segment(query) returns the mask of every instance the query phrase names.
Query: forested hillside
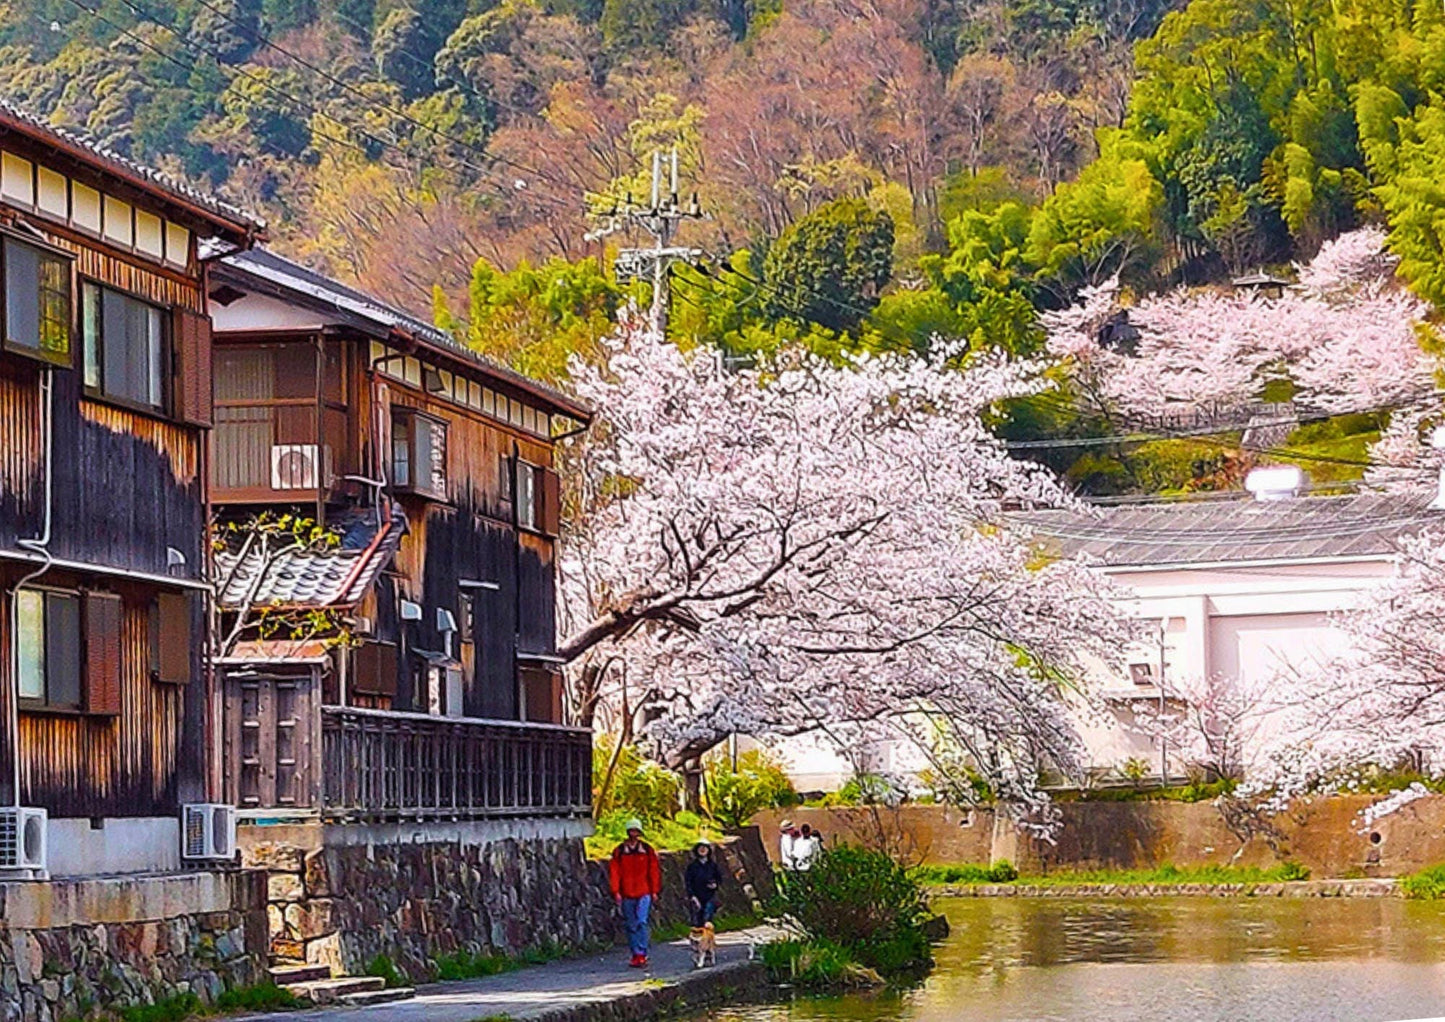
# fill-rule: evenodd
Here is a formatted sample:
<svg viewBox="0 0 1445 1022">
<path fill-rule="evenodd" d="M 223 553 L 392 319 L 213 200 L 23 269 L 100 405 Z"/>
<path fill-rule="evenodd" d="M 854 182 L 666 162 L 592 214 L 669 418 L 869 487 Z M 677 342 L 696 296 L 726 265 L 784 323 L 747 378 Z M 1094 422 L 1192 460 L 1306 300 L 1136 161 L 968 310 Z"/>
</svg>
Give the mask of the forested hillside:
<svg viewBox="0 0 1445 1022">
<path fill-rule="evenodd" d="M 625 233 L 588 241 L 586 213 L 647 195 L 651 152 L 677 147 L 685 201 L 695 191 L 709 219 L 688 224 L 681 239 L 706 255 L 674 272 L 672 333 L 744 355 L 797 341 L 825 355 L 851 349 L 926 348 L 938 334 L 1024 356 L 1045 351 L 1044 311 L 1067 309 L 1084 290 L 1119 280 L 1124 308 L 1149 291 L 1224 281 L 1243 270 L 1308 261 L 1326 240 L 1364 224 L 1383 224 L 1402 276 L 1427 303 L 1444 303 L 1445 29 L 1439 4 L 1364 0 L 1195 0 L 1172 11 L 1167 0 L 441 0 L 181 0 L 29 0 L 0 5 L 0 91 L 133 155 L 205 181 L 270 216 L 277 247 L 439 320 L 472 343 L 535 373 L 555 375 L 605 329 L 623 296 L 608 262 Z M 1119 425 L 1064 401 L 1015 410 L 1000 427 L 1014 439 L 1108 432 Z M 1145 485 L 1086 467 L 1075 481 L 1107 489 Z M 1182 486 L 1214 471 L 1185 463 L 1163 473 Z M 1429 309 L 1402 322 L 1428 334 Z M 1085 449 L 1050 456 L 1068 469 Z"/>
</svg>

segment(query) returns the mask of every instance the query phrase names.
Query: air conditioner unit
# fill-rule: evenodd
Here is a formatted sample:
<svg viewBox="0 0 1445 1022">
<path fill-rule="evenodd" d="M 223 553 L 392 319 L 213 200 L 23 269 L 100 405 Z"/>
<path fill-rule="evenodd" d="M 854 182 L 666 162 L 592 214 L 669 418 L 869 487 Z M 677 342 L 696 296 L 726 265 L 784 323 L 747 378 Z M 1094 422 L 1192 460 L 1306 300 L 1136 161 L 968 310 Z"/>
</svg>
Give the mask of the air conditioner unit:
<svg viewBox="0 0 1445 1022">
<path fill-rule="evenodd" d="M 47 871 L 47 810 L 38 808 L 16 807 L 0 807 L 0 870 L 26 870 L 41 872 Z"/>
<path fill-rule="evenodd" d="M 236 808 L 230 804 L 186 804 L 182 811 L 182 858 L 189 860 L 232 861 L 236 854 Z"/>
<path fill-rule="evenodd" d="M 278 490 L 315 489 L 320 485 L 321 473 L 317 444 L 278 444 L 271 447 L 271 489 Z"/>
</svg>

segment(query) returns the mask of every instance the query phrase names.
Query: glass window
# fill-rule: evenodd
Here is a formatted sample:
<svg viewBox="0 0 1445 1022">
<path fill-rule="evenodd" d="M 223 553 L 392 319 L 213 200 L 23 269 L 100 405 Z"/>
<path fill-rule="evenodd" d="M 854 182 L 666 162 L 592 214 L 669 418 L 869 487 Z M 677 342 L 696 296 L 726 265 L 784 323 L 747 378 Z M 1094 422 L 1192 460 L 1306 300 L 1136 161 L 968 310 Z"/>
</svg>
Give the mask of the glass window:
<svg viewBox="0 0 1445 1022">
<path fill-rule="evenodd" d="M 82 317 L 85 358 L 84 376 L 87 386 L 107 396 L 158 409 L 164 407 L 166 334 L 164 310 L 124 294 L 86 281 L 82 286 Z"/>
<path fill-rule="evenodd" d="M 537 529 L 536 498 L 536 467 L 524 462 L 517 462 L 517 518 L 519 526 L 530 529 Z"/>
<path fill-rule="evenodd" d="M 3 243 L 5 340 L 11 347 L 60 364 L 70 364 L 71 309 L 70 262 L 68 258 L 6 236 Z"/>
<path fill-rule="evenodd" d="M 79 708 L 81 700 L 81 623 L 79 598 L 75 594 L 37 590 L 20 590 L 16 595 L 18 614 L 19 689 L 21 698 L 64 708 Z"/>
<path fill-rule="evenodd" d="M 397 407 L 392 412 L 392 485 L 399 489 L 406 489 L 444 500 L 447 495 L 446 454 L 446 422 L 417 412 L 413 409 Z"/>
<path fill-rule="evenodd" d="M 404 488 L 411 486 L 411 417 L 394 414 L 392 428 L 392 485 Z"/>
</svg>

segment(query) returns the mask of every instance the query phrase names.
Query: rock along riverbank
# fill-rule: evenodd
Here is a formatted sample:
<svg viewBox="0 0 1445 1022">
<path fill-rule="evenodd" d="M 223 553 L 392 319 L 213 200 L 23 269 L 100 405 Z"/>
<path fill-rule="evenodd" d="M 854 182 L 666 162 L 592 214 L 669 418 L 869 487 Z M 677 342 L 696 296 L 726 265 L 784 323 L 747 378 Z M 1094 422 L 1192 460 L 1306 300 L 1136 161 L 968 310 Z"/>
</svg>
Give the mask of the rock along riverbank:
<svg viewBox="0 0 1445 1022">
<path fill-rule="evenodd" d="M 1002 884 L 944 885 L 927 888 L 932 897 L 1008 897 L 1085 899 L 1189 896 L 1200 897 L 1351 898 L 1402 897 L 1398 882 L 1392 878 L 1369 878 L 1247 883 L 1188 883 L 1172 884 L 1150 883 L 1044 884 L 1014 883 Z"/>
</svg>

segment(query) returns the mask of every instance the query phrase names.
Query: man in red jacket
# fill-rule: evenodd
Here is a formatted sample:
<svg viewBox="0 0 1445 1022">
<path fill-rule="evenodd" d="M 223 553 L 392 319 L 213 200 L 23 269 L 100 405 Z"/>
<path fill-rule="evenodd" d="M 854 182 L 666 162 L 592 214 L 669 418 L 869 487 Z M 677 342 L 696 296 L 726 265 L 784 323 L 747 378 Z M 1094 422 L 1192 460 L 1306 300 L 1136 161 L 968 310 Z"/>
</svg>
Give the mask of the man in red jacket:
<svg viewBox="0 0 1445 1022">
<path fill-rule="evenodd" d="M 610 860 L 609 871 L 611 890 L 622 913 L 632 954 L 630 967 L 643 968 L 647 966 L 650 938 L 649 919 L 652 902 L 661 894 L 661 873 L 659 859 L 654 849 L 642 840 L 642 822 L 632 818 L 626 825 L 627 838 L 615 850 Z"/>
</svg>

